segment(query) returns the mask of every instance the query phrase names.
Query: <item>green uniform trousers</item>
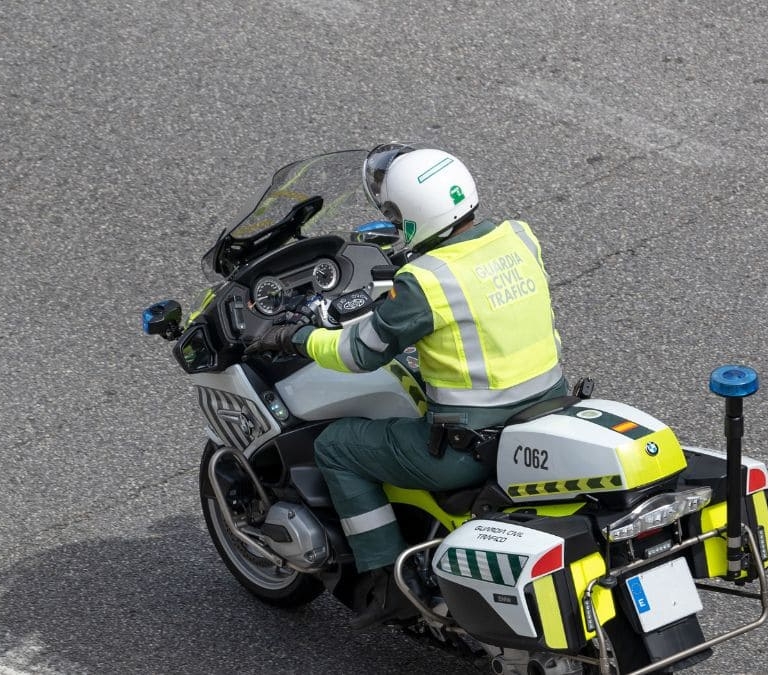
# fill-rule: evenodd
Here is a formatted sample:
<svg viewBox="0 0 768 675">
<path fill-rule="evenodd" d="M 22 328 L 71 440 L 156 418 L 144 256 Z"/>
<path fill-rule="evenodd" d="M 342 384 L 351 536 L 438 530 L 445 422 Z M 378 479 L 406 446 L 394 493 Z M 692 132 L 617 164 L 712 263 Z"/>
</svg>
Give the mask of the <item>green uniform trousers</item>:
<svg viewBox="0 0 768 675">
<path fill-rule="evenodd" d="M 447 448 L 442 458 L 433 457 L 428 450 L 430 426 L 425 419 L 396 418 L 375 420 L 359 418 L 343 418 L 330 424 L 315 441 L 315 460 L 327 483 L 335 506 L 354 554 L 358 571 L 362 572 L 392 564 L 406 546 L 381 483 L 388 483 L 404 488 L 438 491 L 454 489 L 482 483 L 493 470 L 476 461 L 470 454 Z"/>
<path fill-rule="evenodd" d="M 482 484 L 495 471 L 475 460 L 470 454 L 447 447 L 443 458 L 432 457 L 428 449 L 430 425 L 425 418 L 396 418 L 373 420 L 361 418 L 342 418 L 330 424 L 315 440 L 315 460 L 326 481 L 335 507 L 354 555 L 358 571 L 362 572 L 392 564 L 407 545 L 402 535 L 381 483 L 388 483 L 402 488 L 444 491 Z M 494 423 L 501 423 L 517 410 L 543 399 L 562 395 L 567 391 L 564 379 L 548 392 L 498 413 L 502 416 Z"/>
</svg>

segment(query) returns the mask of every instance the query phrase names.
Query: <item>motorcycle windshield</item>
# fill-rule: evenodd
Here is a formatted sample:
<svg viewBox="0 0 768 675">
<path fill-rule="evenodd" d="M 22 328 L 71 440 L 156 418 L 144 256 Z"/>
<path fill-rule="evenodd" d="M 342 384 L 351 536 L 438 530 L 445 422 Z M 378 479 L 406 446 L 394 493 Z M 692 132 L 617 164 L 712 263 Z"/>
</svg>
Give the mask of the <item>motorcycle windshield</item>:
<svg viewBox="0 0 768 675">
<path fill-rule="evenodd" d="M 210 282 L 216 282 L 228 277 L 237 267 L 280 247 L 292 239 L 335 234 L 347 239 L 356 226 L 380 218 L 380 214 L 366 199 L 362 182 L 362 166 L 368 151 L 362 150 L 346 150 L 311 157 L 287 165 L 275 173 L 269 187 L 254 206 L 247 208 L 231 229 L 222 232 L 216 243 L 202 258 L 203 272 Z"/>
</svg>

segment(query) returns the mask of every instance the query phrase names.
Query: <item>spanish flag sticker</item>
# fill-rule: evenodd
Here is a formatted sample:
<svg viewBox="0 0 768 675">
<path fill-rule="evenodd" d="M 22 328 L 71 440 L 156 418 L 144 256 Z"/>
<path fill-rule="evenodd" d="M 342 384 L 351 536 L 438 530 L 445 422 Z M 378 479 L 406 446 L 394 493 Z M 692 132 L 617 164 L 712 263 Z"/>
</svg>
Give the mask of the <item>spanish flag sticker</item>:
<svg viewBox="0 0 768 675">
<path fill-rule="evenodd" d="M 636 428 L 640 425 L 631 421 L 623 421 L 611 427 L 615 431 L 623 434 Z"/>
</svg>

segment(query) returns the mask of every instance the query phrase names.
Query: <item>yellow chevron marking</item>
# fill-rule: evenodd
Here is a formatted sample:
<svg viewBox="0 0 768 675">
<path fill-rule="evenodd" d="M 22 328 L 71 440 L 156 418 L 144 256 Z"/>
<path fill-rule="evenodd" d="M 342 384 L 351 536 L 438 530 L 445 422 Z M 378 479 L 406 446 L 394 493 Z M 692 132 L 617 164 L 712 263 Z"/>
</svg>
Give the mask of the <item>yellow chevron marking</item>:
<svg viewBox="0 0 768 675">
<path fill-rule="evenodd" d="M 620 475 L 613 475 L 534 483 L 514 484 L 508 486 L 507 491 L 510 497 L 517 497 L 582 492 L 614 490 L 624 487 Z"/>
<path fill-rule="evenodd" d="M 382 367 L 398 379 L 403 388 L 409 395 L 418 409 L 421 415 L 425 415 L 428 408 L 425 395 L 417 381 L 409 371 L 400 363 L 396 360 L 393 360 Z"/>
</svg>

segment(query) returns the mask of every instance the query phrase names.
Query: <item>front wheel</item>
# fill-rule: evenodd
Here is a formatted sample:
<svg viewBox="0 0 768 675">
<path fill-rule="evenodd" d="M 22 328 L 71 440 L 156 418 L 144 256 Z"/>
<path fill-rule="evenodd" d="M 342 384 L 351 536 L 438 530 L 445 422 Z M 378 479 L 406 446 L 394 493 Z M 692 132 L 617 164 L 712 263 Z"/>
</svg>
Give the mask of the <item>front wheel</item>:
<svg viewBox="0 0 768 675">
<path fill-rule="evenodd" d="M 208 476 L 208 467 L 212 456 L 218 448 L 210 441 L 204 450 L 200 466 L 199 481 L 201 505 L 207 529 L 220 556 L 230 571 L 242 586 L 263 602 L 277 606 L 295 608 L 311 602 L 325 590 L 322 584 L 316 577 L 285 567 L 278 567 L 249 547 L 232 533 L 223 516 L 213 493 Z M 236 523 L 247 523 L 253 502 L 257 498 L 246 476 L 234 464 L 227 468 L 229 476 L 240 474 L 239 479 L 234 482 L 227 493 Z"/>
</svg>

